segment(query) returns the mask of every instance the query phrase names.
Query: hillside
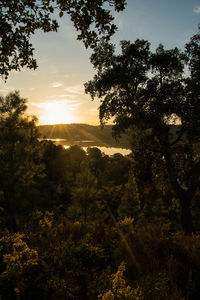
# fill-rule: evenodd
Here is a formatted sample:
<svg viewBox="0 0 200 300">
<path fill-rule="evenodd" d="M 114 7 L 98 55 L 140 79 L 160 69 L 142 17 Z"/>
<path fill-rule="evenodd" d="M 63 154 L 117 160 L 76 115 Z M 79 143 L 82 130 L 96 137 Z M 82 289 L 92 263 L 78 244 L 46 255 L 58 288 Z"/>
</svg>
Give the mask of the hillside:
<svg viewBox="0 0 200 300">
<path fill-rule="evenodd" d="M 127 135 L 123 135 L 117 142 L 112 136 L 112 125 L 106 125 L 103 129 L 99 126 L 95 126 L 84 124 L 57 124 L 55 125 L 42 125 L 38 126 L 39 132 L 41 138 L 64 139 L 63 143 L 70 145 L 77 144 L 81 146 L 98 146 L 115 147 L 130 148 Z"/>
</svg>

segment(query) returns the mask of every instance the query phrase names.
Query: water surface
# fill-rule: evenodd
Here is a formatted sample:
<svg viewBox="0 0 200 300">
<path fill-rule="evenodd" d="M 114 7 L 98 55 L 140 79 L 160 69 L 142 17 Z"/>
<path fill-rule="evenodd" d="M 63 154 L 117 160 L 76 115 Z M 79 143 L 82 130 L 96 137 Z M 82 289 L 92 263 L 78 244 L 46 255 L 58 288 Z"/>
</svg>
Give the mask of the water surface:
<svg viewBox="0 0 200 300">
<path fill-rule="evenodd" d="M 77 145 L 76 144 L 80 146 L 86 151 L 88 147 L 96 147 L 100 149 L 101 151 L 107 155 L 114 155 L 115 153 L 119 153 L 123 155 L 127 155 L 131 153 L 131 151 L 132 150 L 118 147 L 110 147 L 94 145 L 94 141 L 90 140 L 84 140 L 82 141 L 75 141 L 74 140 L 73 145 Z M 68 149 L 73 144 L 68 145 L 69 141 L 67 139 L 53 138 L 41 138 L 38 140 L 49 140 L 61 145 L 66 149 Z"/>
<path fill-rule="evenodd" d="M 106 154 L 107 155 L 114 155 L 115 153 L 119 153 L 123 155 L 127 155 L 131 153 L 131 150 L 129 149 L 120 148 L 112 147 L 96 146 L 90 146 L 92 149 L 92 147 L 96 147 L 100 149 L 101 151 L 102 152 Z M 68 145 L 64 145 L 64 148 L 67 149 L 71 146 Z M 88 147 L 81 147 L 85 150 L 83 151 L 86 151 Z"/>
</svg>

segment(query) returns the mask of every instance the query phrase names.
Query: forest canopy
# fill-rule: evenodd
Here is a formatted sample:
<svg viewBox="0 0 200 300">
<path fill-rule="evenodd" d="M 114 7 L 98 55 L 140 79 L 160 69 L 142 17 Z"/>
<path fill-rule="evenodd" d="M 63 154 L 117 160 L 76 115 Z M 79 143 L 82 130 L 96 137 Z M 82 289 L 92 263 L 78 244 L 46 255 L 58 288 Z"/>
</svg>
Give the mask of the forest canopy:
<svg viewBox="0 0 200 300">
<path fill-rule="evenodd" d="M 191 210 L 196 233 L 190 236 L 184 234 L 180 225 L 181 206 L 166 176 L 166 167 L 163 160 L 152 151 L 152 137 L 136 131 L 134 141 L 138 147 L 133 149 L 133 155 L 124 156 L 119 153 L 109 157 L 96 148 L 90 148 L 85 152 L 81 147 L 74 145 L 67 150 L 47 140 L 39 141 L 35 119 L 26 116 L 26 101 L 17 91 L 0 98 L 0 117 L 1 121 L 0 132 L 0 254 L 0 297 L 7 300 L 32 299 L 98 299 L 104 300 L 115 297 L 119 299 L 162 300 L 174 299 L 199 300 L 199 237 L 198 232 L 200 228 L 199 189 L 197 190 Z M 181 147 L 178 153 L 185 163 L 184 152 Z"/>
</svg>

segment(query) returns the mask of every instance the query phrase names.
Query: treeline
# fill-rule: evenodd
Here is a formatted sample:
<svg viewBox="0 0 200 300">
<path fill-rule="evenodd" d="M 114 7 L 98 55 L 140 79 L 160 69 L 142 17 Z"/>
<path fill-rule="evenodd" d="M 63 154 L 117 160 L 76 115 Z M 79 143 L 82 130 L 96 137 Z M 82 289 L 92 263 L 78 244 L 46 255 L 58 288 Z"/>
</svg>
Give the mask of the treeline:
<svg viewBox="0 0 200 300">
<path fill-rule="evenodd" d="M 26 101 L 16 92 L 0 98 L 0 220 L 1 224 L 0 235 L 0 296 L 2 300 L 19 299 L 103 299 L 138 299 L 142 300 L 167 299 L 199 299 L 200 295 L 199 289 L 200 271 L 199 249 L 200 245 L 199 234 L 187 236 L 182 232 L 180 217 L 180 204 L 166 179 L 164 166 L 157 170 L 156 174 L 148 173 L 147 162 L 141 167 L 141 161 L 132 155 L 126 156 L 119 154 L 107 156 L 97 148 L 88 148 L 87 153 L 80 146 L 73 146 L 66 150 L 61 146 L 57 146 L 50 141 L 39 141 L 34 118 L 25 117 Z M 193 222 L 197 231 L 200 227 L 199 191 L 194 198 L 192 209 Z"/>
</svg>

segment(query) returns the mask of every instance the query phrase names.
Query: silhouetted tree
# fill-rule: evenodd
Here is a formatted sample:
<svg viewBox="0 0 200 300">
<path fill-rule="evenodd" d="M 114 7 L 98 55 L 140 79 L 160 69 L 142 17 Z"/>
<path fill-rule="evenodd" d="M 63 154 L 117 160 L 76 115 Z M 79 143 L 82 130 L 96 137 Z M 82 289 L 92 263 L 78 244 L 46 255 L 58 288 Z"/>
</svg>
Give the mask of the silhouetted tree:
<svg viewBox="0 0 200 300">
<path fill-rule="evenodd" d="M 199 186 L 200 160 L 198 146 L 200 138 L 200 87 L 200 79 L 199 75 L 200 63 L 200 34 L 195 34 L 186 46 L 185 54 L 176 49 L 166 50 L 160 44 L 155 53 L 150 53 L 148 41 L 137 40 L 132 44 L 127 41 L 121 41 L 122 54 L 115 55 L 114 46 L 103 41 L 91 57 L 91 61 L 98 72 L 92 80 L 85 84 L 86 92 L 91 94 L 92 99 L 96 96 L 101 98 L 100 113 L 101 124 L 114 116 L 114 127 L 115 133 L 123 132 L 129 128 L 141 130 L 146 137 L 146 142 L 141 147 L 140 152 L 145 165 L 148 159 L 148 170 L 147 178 L 151 177 L 151 171 L 155 166 L 154 162 L 164 161 L 166 172 L 174 194 L 179 200 L 181 208 L 181 223 L 184 231 L 189 234 L 193 230 L 191 212 L 191 202 Z M 184 67 L 189 67 L 190 76 L 185 78 Z M 178 125 L 173 127 L 172 124 Z"/>
<path fill-rule="evenodd" d="M 108 156 L 101 152 L 101 150 L 96 147 L 89 147 L 87 150 L 87 156 L 86 158 L 88 167 L 93 175 L 96 177 L 99 187 L 102 183 L 103 178 L 105 175 L 105 168 L 108 161 Z"/>
<path fill-rule="evenodd" d="M 75 29 L 79 32 L 78 39 L 83 41 L 86 47 L 94 47 L 99 40 L 98 36 L 102 36 L 107 39 L 115 32 L 117 26 L 112 23 L 113 19 L 109 9 L 105 5 L 107 4 L 113 7 L 118 12 L 124 9 L 125 5 L 125 0 L 104 0 L 96 1 L 86 0 L 88 1 L 77 0 L 73 1 L 69 0 L 52 0 L 26 1 L 22 0 L 18 1 L 13 0 L 9 1 L 1 1 L 0 6 L 0 74 L 6 78 L 11 70 L 19 70 L 25 66 L 31 69 L 36 69 L 37 65 L 36 61 L 33 57 L 34 48 L 30 42 L 30 37 L 38 28 L 44 32 L 57 31 L 59 26 L 54 14 L 57 12 L 61 18 L 65 13 L 69 15 L 74 25 Z"/>
<path fill-rule="evenodd" d="M 43 194 L 39 196 L 41 205 L 38 205 L 37 209 L 42 209 L 42 205 L 44 209 L 55 209 L 55 207 L 59 207 L 59 204 L 62 205 L 69 203 L 70 199 L 70 187 L 69 183 L 71 180 L 71 168 L 69 156 L 68 152 L 60 145 L 55 145 L 52 141 L 46 140 L 40 141 L 41 162 L 44 166 L 44 176 L 39 182 L 39 191 Z"/>
<path fill-rule="evenodd" d="M 85 151 L 79 146 L 78 145 L 74 145 L 68 148 L 67 151 L 69 156 L 70 166 L 69 166 L 73 180 L 77 177 L 76 176 L 81 170 L 81 165 L 86 155 Z"/>
<path fill-rule="evenodd" d="M 130 160 L 126 157 L 119 153 L 116 153 L 110 157 L 106 165 L 104 179 L 104 184 L 115 185 L 122 185 L 127 183 L 129 179 L 130 164 Z"/>
<path fill-rule="evenodd" d="M 25 116 L 26 104 L 26 100 L 19 95 L 19 92 L 13 92 L 4 97 L 0 97 L 0 188 L 2 192 L 1 200 L 3 202 L 1 206 L 5 209 L 5 215 L 8 219 L 8 224 L 11 229 L 16 230 L 16 217 L 19 213 L 21 207 L 27 206 L 27 194 L 28 192 L 34 184 L 36 179 L 42 175 L 43 167 L 40 163 L 40 156 L 37 128 L 35 124 L 36 119 Z"/>
</svg>

